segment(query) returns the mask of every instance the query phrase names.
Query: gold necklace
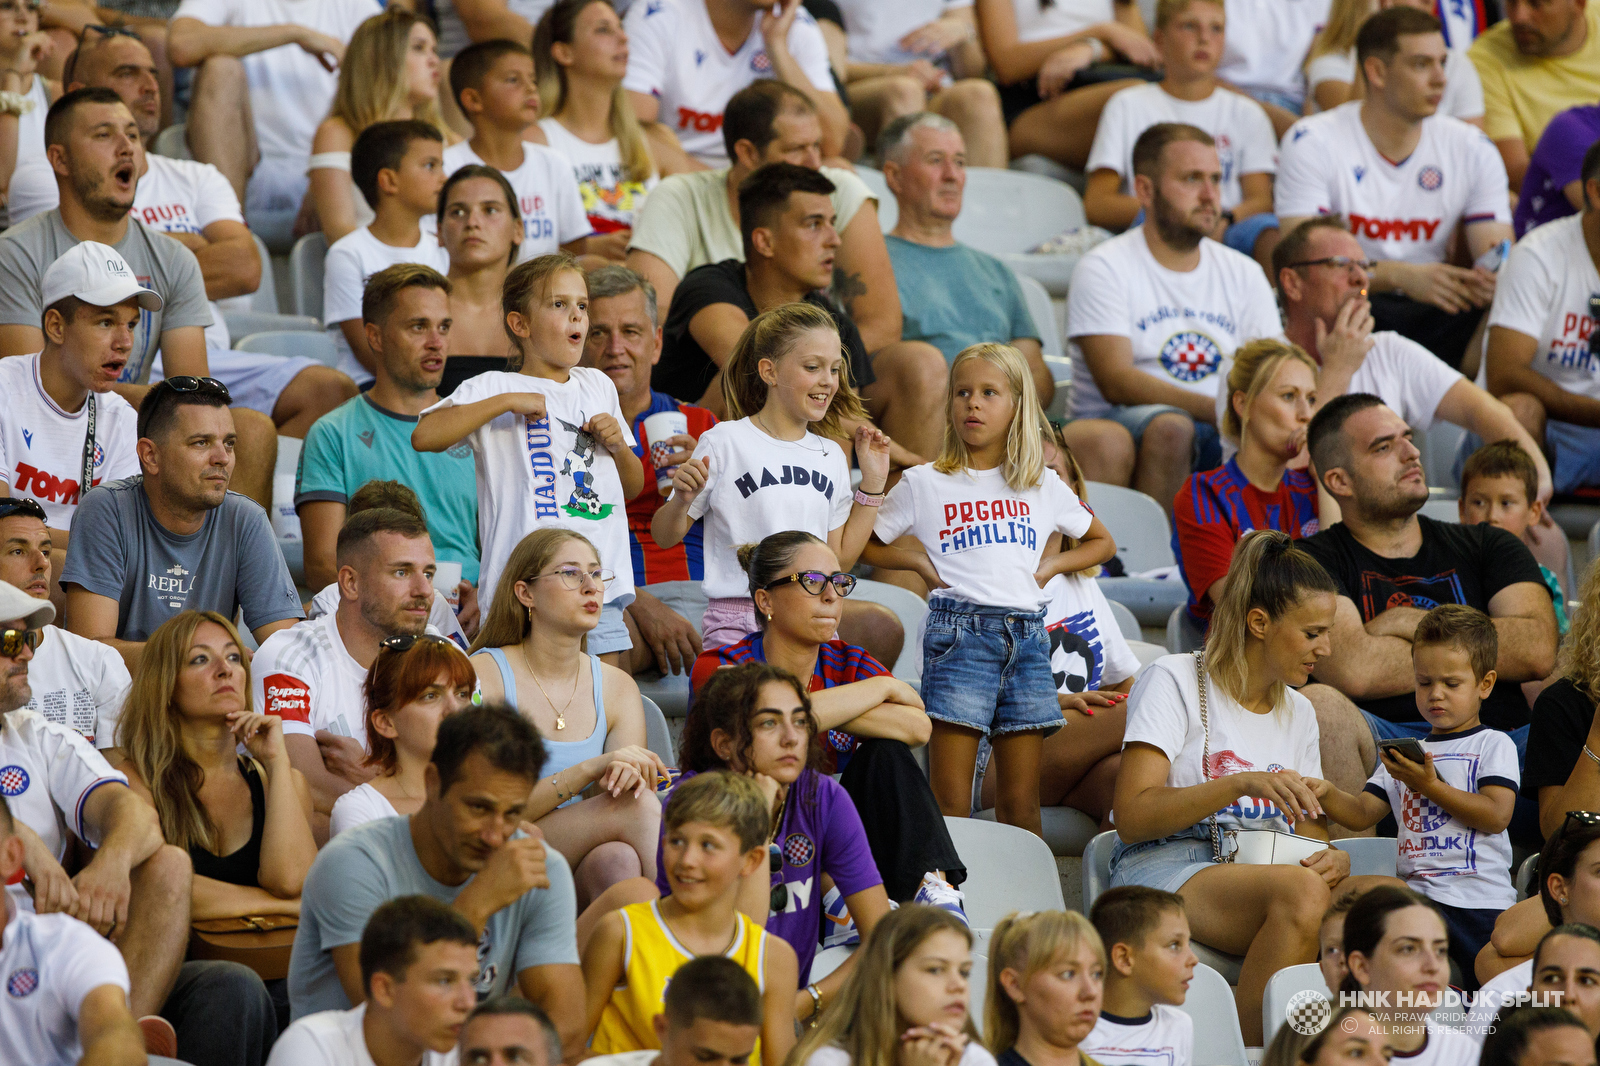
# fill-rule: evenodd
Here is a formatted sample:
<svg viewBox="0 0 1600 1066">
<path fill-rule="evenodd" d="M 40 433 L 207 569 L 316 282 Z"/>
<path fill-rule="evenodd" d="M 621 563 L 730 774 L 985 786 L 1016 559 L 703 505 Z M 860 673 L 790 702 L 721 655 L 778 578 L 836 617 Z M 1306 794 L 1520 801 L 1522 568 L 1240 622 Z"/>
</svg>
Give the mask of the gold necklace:
<svg viewBox="0 0 1600 1066">
<path fill-rule="evenodd" d="M 576 688 L 581 678 L 581 658 L 575 670 L 572 691 L 566 703 L 557 709 L 552 698 L 548 695 L 536 673 L 532 669 L 524 645 L 520 643 L 517 646 L 526 671 L 555 713 L 555 729 L 559 731 L 565 729 L 564 711 L 569 708 L 576 696 Z"/>
</svg>

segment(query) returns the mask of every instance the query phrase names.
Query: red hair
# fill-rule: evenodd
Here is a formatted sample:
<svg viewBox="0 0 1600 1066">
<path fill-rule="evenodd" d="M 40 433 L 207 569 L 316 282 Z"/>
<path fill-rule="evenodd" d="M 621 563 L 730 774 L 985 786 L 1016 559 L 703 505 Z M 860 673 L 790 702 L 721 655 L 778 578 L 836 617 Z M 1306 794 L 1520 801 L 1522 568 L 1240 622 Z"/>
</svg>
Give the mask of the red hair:
<svg viewBox="0 0 1600 1066">
<path fill-rule="evenodd" d="M 366 710 L 365 720 L 369 753 L 363 764 L 377 767 L 382 775 L 394 774 L 398 768 L 398 755 L 394 740 L 380 733 L 375 726 L 375 716 L 380 713 L 392 713 L 421 696 L 434 683 L 442 671 L 448 673 L 451 688 L 476 688 L 476 673 L 466 655 L 450 640 L 423 637 L 404 652 L 381 650 L 369 670 L 364 687 Z"/>
</svg>

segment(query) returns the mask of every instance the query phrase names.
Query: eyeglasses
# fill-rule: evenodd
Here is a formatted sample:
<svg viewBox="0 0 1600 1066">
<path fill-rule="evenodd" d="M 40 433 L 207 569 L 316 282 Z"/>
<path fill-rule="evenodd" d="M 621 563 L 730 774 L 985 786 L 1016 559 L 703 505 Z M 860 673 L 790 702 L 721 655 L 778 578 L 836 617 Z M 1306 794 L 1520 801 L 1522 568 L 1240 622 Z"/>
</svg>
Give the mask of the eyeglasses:
<svg viewBox="0 0 1600 1066">
<path fill-rule="evenodd" d="M 768 592 L 791 583 L 797 583 L 808 593 L 814 596 L 820 596 L 825 585 L 831 584 L 838 595 L 845 598 L 852 593 L 857 583 L 857 577 L 845 572 L 836 572 L 829 574 L 818 571 L 802 571 L 784 578 L 780 578 L 761 587 Z"/>
<path fill-rule="evenodd" d="M 384 638 L 380 643 L 380 651 L 393 651 L 399 653 L 403 653 L 409 650 L 419 641 L 443 644 L 449 644 L 453 643 L 447 638 L 432 634 L 401 634 Z"/>
<path fill-rule="evenodd" d="M 78 35 L 79 48 L 75 49 L 69 58 L 63 73 L 63 84 L 71 84 L 76 64 L 81 53 L 89 44 L 90 33 L 96 34 L 100 38 L 106 39 L 121 36 L 142 42 L 142 37 L 132 30 L 125 27 L 94 24 L 86 24 Z M 38 8 L 41 4 L 28 0 L 30 8 Z M 0 0 L 0 11 L 8 7 L 4 0 Z"/>
<path fill-rule="evenodd" d="M 770 912 L 775 914 L 781 912 L 786 908 L 789 896 L 785 882 L 780 882 L 772 886 L 769 901 Z M 782 850 L 775 844 L 769 844 L 769 872 L 775 875 L 780 873 L 783 865 L 783 859 Z"/>
<path fill-rule="evenodd" d="M 547 574 L 538 575 L 535 580 L 551 577 L 558 577 L 565 588 L 572 590 L 582 589 L 587 579 L 602 589 L 608 587 L 616 578 L 616 573 L 606 569 L 597 569 L 588 572 L 574 568 L 563 568 Z"/>
<path fill-rule="evenodd" d="M 1319 265 L 1326 265 L 1338 270 L 1358 269 L 1365 273 L 1371 274 L 1378 264 L 1371 260 L 1360 260 L 1345 256 L 1330 256 L 1317 259 L 1292 263 L 1287 265 L 1292 268 L 1300 268 Z"/>
<path fill-rule="evenodd" d="M 28 498 L 5 497 L 0 499 L 0 519 L 20 515 L 35 518 L 45 522 L 46 515 L 41 505 L 35 500 Z"/>
<path fill-rule="evenodd" d="M 14 658 L 20 654 L 24 646 L 31 650 L 37 649 L 42 639 L 42 632 L 38 629 L 7 629 L 0 632 L 0 656 Z"/>
</svg>

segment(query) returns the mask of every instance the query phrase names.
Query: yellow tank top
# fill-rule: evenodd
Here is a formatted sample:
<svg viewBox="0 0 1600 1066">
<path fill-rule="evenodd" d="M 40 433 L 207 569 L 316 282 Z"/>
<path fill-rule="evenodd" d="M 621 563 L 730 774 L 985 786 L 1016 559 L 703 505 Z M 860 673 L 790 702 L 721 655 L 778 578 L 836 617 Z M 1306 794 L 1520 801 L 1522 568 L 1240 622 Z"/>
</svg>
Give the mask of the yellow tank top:
<svg viewBox="0 0 1600 1066">
<path fill-rule="evenodd" d="M 658 901 L 646 901 L 620 909 L 626 935 L 623 979 L 611 992 L 592 1041 L 592 1050 L 599 1055 L 661 1048 L 651 1020 L 663 1011 L 666 987 L 676 969 L 696 956 L 677 941 L 660 914 Z M 740 964 L 764 991 L 764 961 L 768 933 L 738 912 L 739 930 L 725 956 Z M 760 1066 L 761 1047 L 759 1040 L 750 1060 L 751 1066 Z"/>
</svg>

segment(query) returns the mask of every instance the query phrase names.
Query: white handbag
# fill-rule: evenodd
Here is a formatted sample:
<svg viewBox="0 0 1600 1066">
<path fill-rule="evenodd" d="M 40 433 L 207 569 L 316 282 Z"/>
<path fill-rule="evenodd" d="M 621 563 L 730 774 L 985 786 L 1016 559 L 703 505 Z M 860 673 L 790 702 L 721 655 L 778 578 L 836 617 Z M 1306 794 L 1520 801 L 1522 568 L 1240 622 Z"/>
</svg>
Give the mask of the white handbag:
<svg viewBox="0 0 1600 1066">
<path fill-rule="evenodd" d="M 1300 865 L 1303 860 L 1329 848 L 1330 844 L 1320 840 L 1266 830 L 1222 829 L 1214 812 L 1209 819 L 1214 862 L 1256 865 Z M 1210 780 L 1209 741 L 1206 672 L 1203 650 L 1194 653 L 1197 672 L 1199 711 L 1203 733 L 1202 773 L 1205 780 Z"/>
</svg>

